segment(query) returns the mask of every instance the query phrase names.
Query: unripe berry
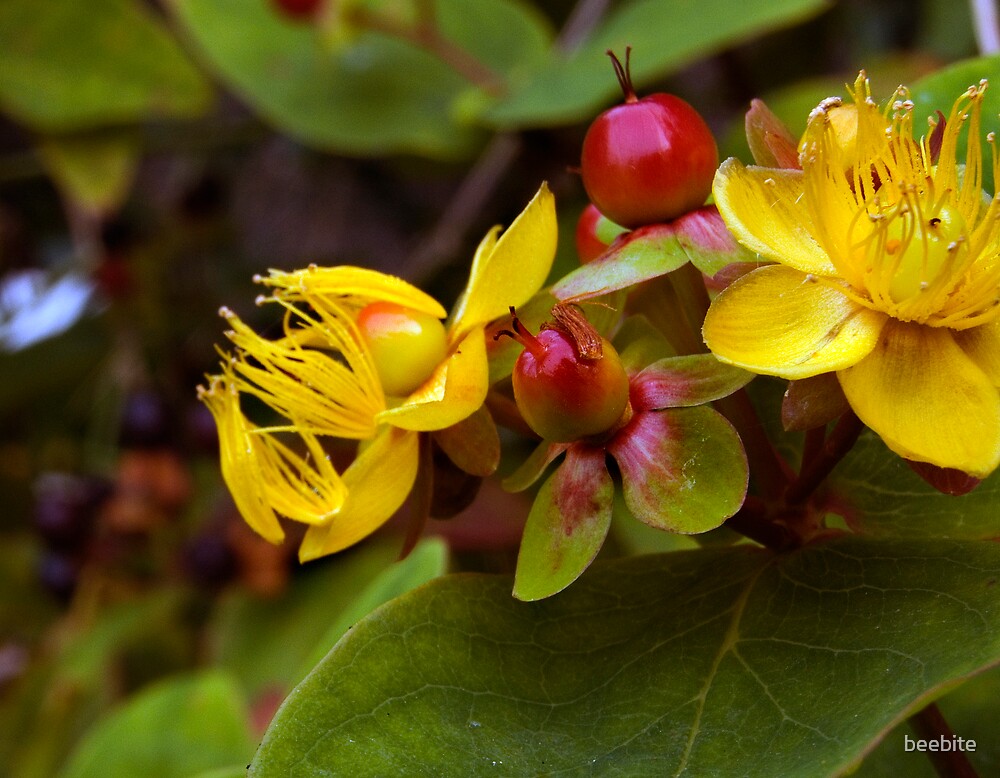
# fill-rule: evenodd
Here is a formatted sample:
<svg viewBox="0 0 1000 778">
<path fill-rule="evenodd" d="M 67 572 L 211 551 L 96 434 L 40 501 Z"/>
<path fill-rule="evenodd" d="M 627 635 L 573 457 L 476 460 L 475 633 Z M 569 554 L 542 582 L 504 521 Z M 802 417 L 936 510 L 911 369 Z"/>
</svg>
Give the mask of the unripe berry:
<svg viewBox="0 0 1000 778">
<path fill-rule="evenodd" d="M 370 353 L 384 392 L 391 396 L 406 396 L 423 384 L 447 355 L 447 335 L 442 322 L 433 316 L 395 303 L 379 301 L 367 305 L 358 315 L 357 324 Z"/>
<path fill-rule="evenodd" d="M 549 441 L 568 442 L 600 434 L 611 430 L 625 413 L 629 396 L 628 376 L 614 347 L 594 332 L 587 352 L 582 353 L 580 338 L 562 329 L 544 329 L 534 336 L 524 330 L 515 318 L 513 336 L 526 346 L 515 365 L 512 377 L 515 400 L 524 420 L 538 435 Z"/>
<path fill-rule="evenodd" d="M 702 205 L 710 192 L 718 162 L 718 152 L 712 133 L 698 112 L 682 99 L 664 92 L 638 99 L 631 84 L 627 50 L 625 67 L 609 50 L 626 102 L 603 113 L 591 124 L 584 141 L 581 160 L 583 184 L 591 200 L 606 217 L 627 228 L 668 221 Z"/>
</svg>

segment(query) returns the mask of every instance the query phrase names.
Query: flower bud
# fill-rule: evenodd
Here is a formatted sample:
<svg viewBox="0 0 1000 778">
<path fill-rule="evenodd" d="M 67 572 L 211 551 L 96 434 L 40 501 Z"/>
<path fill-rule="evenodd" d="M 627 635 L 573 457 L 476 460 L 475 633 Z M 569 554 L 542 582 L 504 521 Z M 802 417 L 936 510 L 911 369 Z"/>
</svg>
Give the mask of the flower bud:
<svg viewBox="0 0 1000 778">
<path fill-rule="evenodd" d="M 426 381 L 447 355 L 447 336 L 443 324 L 436 317 L 390 302 L 379 301 L 368 304 L 357 317 L 357 324 L 371 356 L 384 392 L 391 396 L 407 396 Z"/>
</svg>

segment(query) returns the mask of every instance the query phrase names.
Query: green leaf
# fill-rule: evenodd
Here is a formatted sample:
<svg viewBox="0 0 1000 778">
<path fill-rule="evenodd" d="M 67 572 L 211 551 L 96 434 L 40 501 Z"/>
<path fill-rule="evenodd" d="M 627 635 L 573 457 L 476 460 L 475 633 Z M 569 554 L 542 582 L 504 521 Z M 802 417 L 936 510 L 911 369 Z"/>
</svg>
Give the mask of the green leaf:
<svg viewBox="0 0 1000 778">
<path fill-rule="evenodd" d="M 584 44 L 566 58 L 554 52 L 546 66 L 535 71 L 505 99 L 486 109 L 481 118 L 499 127 L 572 123 L 590 118 L 610 99 L 621 94 L 605 52 L 609 47 L 623 56 L 626 46 L 633 46 L 632 71 L 634 83 L 639 87 L 728 45 L 801 20 L 823 9 L 828 4 L 822 0 L 748 0 L 735 8 L 729 0 L 676 0 L 666 3 L 661 0 L 642 0 L 626 4 L 607 19 Z"/>
<path fill-rule="evenodd" d="M 445 542 L 439 538 L 427 538 L 419 543 L 406 559 L 385 568 L 338 614 L 301 667 L 297 680 L 303 678 L 358 621 L 379 606 L 445 573 L 448 566 L 448 548 Z"/>
<path fill-rule="evenodd" d="M 623 364 L 630 373 L 636 372 L 658 360 L 677 355 L 661 332 L 644 315 L 638 314 L 626 318 L 616 333 L 613 342 L 621 357 Z"/>
<path fill-rule="evenodd" d="M 301 679 L 305 671 L 321 658 L 352 623 L 366 613 L 365 607 L 377 605 L 380 596 L 388 598 L 402 592 L 399 587 L 421 583 L 444 569 L 440 547 L 433 541 L 425 550 L 420 545 L 399 570 L 393 566 L 400 549 L 396 543 L 369 543 L 308 567 L 297 574 L 288 590 L 280 598 L 263 598 L 237 591 L 219 606 L 210 634 L 213 660 L 236 675 L 251 696 L 274 690 L 283 693 Z"/>
<path fill-rule="evenodd" d="M 639 409 L 632 421 L 608 443 L 608 450 L 617 462 L 622 474 L 622 486 L 628 508 L 641 521 L 658 529 L 689 534 L 705 532 L 717 528 L 740 508 L 746 495 L 748 480 L 747 459 L 738 435 L 726 419 L 708 406 L 659 410 Z"/>
<path fill-rule="evenodd" d="M 846 538 L 781 556 L 747 545 L 628 558 L 594 566 L 564 593 L 538 603 L 520 603 L 509 598 L 510 578 L 466 575 L 443 578 L 386 606 L 357 627 L 290 696 L 267 732 L 248 774 L 254 778 L 298 774 L 403 775 L 415 764 L 434 775 L 676 775 L 817 777 L 843 774 L 893 725 L 948 687 L 1000 660 L 1000 547 L 993 543 L 876 541 Z"/>
<path fill-rule="evenodd" d="M 39 140 L 38 151 L 43 163 L 66 196 L 80 206 L 100 215 L 116 210 L 127 196 L 138 163 L 140 150 L 138 139 L 131 134 L 105 131 L 99 133 L 90 133 L 79 135 L 52 136 Z"/>
<path fill-rule="evenodd" d="M 281 16 L 266 0 L 173 0 L 177 16 L 218 76 L 266 119 L 281 130 L 314 147 L 361 155 L 412 153 L 441 158 L 459 158 L 474 151 L 480 133 L 456 120 L 452 108 L 454 100 L 468 89 L 468 82 L 443 62 L 405 42 L 374 33 L 359 32 L 349 40 L 331 46 L 317 26 L 292 22 Z M 459 0 L 439 0 L 435 3 L 437 20 L 444 35 L 487 66 L 501 73 L 533 65 L 545 52 L 552 33 L 536 11 L 522 4 L 500 0 L 478 0 L 473 5 Z"/>
<path fill-rule="evenodd" d="M 514 596 L 525 601 L 537 600 L 553 595 L 571 584 L 592 562 L 602 547 L 610 526 L 615 488 L 606 466 L 604 449 L 577 442 L 568 449 L 565 459 L 539 490 L 528 517 L 519 553 L 514 585 Z"/>
<path fill-rule="evenodd" d="M 690 212 L 671 222 L 646 226 L 620 236 L 602 256 L 567 275 L 552 288 L 552 294 L 562 301 L 590 299 L 668 274 L 690 260 L 702 272 L 713 275 L 728 264 L 754 260 L 754 256 L 736 242 L 722 220 L 715 206 L 707 206 Z"/>
<path fill-rule="evenodd" d="M 166 29 L 143 3 L 132 0 L 104 0 L 94 3 L 66 0 L 46 5 L 43 10 L 33 0 L 7 0 L 0 5 L 0 44 L 5 62 L 0 70 L 0 103 L 5 111 L 36 129 L 56 133 L 90 128 L 115 123 L 140 121 L 152 117 L 192 117 L 207 109 L 211 89 Z"/>
<path fill-rule="evenodd" d="M 943 494 L 930 486 L 912 471 L 901 458 L 889 451 L 878 437 L 869 433 L 862 436 L 852 450 L 829 477 L 830 500 L 833 511 L 844 516 L 850 526 L 860 533 L 876 537 L 945 538 L 989 539 L 1000 536 L 1000 520 L 997 513 L 997 506 L 1000 499 L 1000 471 L 994 473 L 970 493 L 959 497 Z"/>
<path fill-rule="evenodd" d="M 981 79 L 988 78 L 993 80 L 983 99 L 982 108 L 981 143 L 988 132 L 1000 132 L 1000 85 L 995 78 L 1000 69 L 1000 54 L 963 61 L 937 71 L 911 85 L 911 95 L 914 102 L 914 129 L 919 134 L 925 126 L 924 117 L 933 116 L 938 109 L 947 117 L 953 104 L 969 86 L 978 85 Z M 986 191 L 995 194 L 995 185 L 989 151 L 984 142 L 983 186 Z M 967 147 L 967 134 L 963 132 L 957 150 L 957 160 L 964 163 Z"/>
<path fill-rule="evenodd" d="M 254 749 L 242 696 L 229 676 L 216 672 L 207 672 L 193 677 L 186 676 L 161 682 L 130 699 L 127 704 L 98 723 L 79 744 L 61 775 L 62 778 L 131 778 L 138 776 L 155 776 L 159 778 L 189 778 L 193 773 L 229 766 L 242 760 Z"/>
<path fill-rule="evenodd" d="M 214 768 L 189 777 L 192 778 L 245 778 L 246 774 L 246 764 L 235 764 L 230 767 Z"/>
</svg>

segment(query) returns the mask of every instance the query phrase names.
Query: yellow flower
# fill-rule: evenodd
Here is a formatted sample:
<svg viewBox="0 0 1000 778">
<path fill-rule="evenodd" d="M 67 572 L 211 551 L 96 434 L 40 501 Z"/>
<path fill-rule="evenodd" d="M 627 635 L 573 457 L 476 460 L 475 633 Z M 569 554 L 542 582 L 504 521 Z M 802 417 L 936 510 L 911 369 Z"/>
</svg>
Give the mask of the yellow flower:
<svg viewBox="0 0 1000 778">
<path fill-rule="evenodd" d="M 721 165 L 714 186 L 715 200 L 728 226 L 741 243 L 776 263 L 742 277 L 714 300 L 704 325 L 705 342 L 720 359 L 759 373 L 797 379 L 834 371 L 855 413 L 902 457 L 983 477 L 1000 464 L 1000 203 L 982 192 L 981 102 L 987 84 L 972 87 L 956 101 L 946 122 L 930 139 L 912 140 L 912 105 L 903 89 L 884 115 L 873 102 L 864 72 L 853 86 L 854 107 L 830 98 L 812 112 L 801 147 L 802 170 L 745 167 L 733 158 Z M 963 166 L 956 158 L 956 146 L 962 126 L 967 126 L 968 149 Z M 996 148 L 992 149 L 994 180 L 1000 180 Z"/>
<path fill-rule="evenodd" d="M 309 268 L 293 272 L 274 271 L 258 281 L 272 290 L 271 296 L 257 299 L 284 307 L 283 335 L 273 341 L 260 336 L 225 308 L 222 313 L 232 328 L 227 334 L 236 349 L 198 394 L 214 415 L 219 432 L 222 473 L 239 509 L 251 528 L 274 543 L 285 537 L 277 515 L 309 525 L 298 554 L 303 561 L 338 551 L 366 537 L 384 523 L 404 502 L 417 476 L 419 433 L 445 429 L 469 417 L 483 405 L 488 389 L 485 325 L 530 299 L 543 285 L 554 259 L 557 230 L 553 197 L 545 184 L 503 235 L 494 226 L 477 248 L 467 286 L 444 328 L 439 322 L 448 315 L 437 301 L 399 278 L 356 267 Z M 324 437 L 360 440 L 355 460 L 339 476 L 320 440 Z M 402 316 L 404 326 L 385 339 L 374 338 L 363 320 L 375 315 Z M 246 417 L 243 397 L 261 402 L 285 421 L 262 428 Z"/>
</svg>

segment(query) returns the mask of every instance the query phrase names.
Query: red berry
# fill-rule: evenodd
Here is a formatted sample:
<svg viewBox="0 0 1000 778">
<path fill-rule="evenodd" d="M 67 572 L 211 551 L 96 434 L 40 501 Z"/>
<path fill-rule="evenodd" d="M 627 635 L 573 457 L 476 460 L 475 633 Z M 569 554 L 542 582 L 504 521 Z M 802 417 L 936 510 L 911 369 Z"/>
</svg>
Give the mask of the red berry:
<svg viewBox="0 0 1000 778">
<path fill-rule="evenodd" d="M 579 342 L 570 334 L 560 329 L 546 329 L 533 336 L 525 331 L 515 318 L 515 336 L 526 348 L 518 358 L 512 375 L 514 395 L 520 412 L 530 427 L 543 438 L 550 441 L 569 442 L 608 431 L 621 419 L 628 402 L 629 386 L 628 377 L 616 351 L 608 341 L 593 334 L 600 345 L 600 356 L 581 357 Z"/>
<path fill-rule="evenodd" d="M 589 263 L 604 253 L 612 241 L 626 230 L 606 217 L 592 204 L 588 204 L 581 214 L 576 227 L 575 238 L 577 251 L 582 264 Z"/>
<path fill-rule="evenodd" d="M 314 17 L 326 0 L 272 0 L 273 5 L 282 13 L 287 16 L 299 19 L 305 19 Z"/>
<path fill-rule="evenodd" d="M 627 50 L 625 66 L 610 52 L 626 101 L 602 113 L 591 125 L 584 140 L 581 164 L 583 183 L 591 200 L 603 214 L 613 221 L 629 228 L 671 220 L 702 205 L 710 192 L 718 162 L 717 148 L 711 131 L 695 109 L 678 97 L 661 92 L 638 99 L 631 84 Z"/>
</svg>

